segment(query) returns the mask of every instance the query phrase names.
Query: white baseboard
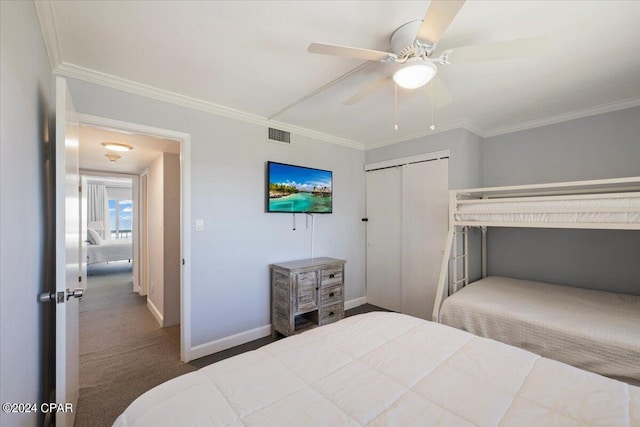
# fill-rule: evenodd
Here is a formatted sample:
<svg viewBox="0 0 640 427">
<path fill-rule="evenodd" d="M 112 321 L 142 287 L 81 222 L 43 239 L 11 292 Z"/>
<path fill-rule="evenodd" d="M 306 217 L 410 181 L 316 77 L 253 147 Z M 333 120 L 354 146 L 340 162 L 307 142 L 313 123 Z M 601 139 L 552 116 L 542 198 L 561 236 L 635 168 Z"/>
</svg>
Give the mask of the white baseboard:
<svg viewBox="0 0 640 427">
<path fill-rule="evenodd" d="M 147 296 L 147 305 L 151 312 L 154 316 L 162 328 L 164 325 L 164 321 L 163 316 L 157 308 Z"/>
<path fill-rule="evenodd" d="M 269 324 L 250 330 L 242 332 L 213 341 L 192 347 L 189 352 L 189 359 L 192 360 L 206 356 L 224 350 L 261 338 L 265 337 L 271 334 L 271 325 Z"/>
<path fill-rule="evenodd" d="M 366 304 L 366 297 L 359 297 L 361 298 L 357 298 L 347 301 L 345 301 L 345 304 L 344 309 L 347 310 Z"/>
<path fill-rule="evenodd" d="M 269 324 L 250 330 L 242 332 L 213 341 L 192 347 L 188 352 L 188 357 L 189 361 L 203 357 L 255 340 L 271 335 L 271 325 Z M 362 297 L 351 300 L 345 302 L 345 310 L 360 306 L 366 303 L 366 297 Z M 153 306 L 149 300 L 147 301 Z"/>
</svg>

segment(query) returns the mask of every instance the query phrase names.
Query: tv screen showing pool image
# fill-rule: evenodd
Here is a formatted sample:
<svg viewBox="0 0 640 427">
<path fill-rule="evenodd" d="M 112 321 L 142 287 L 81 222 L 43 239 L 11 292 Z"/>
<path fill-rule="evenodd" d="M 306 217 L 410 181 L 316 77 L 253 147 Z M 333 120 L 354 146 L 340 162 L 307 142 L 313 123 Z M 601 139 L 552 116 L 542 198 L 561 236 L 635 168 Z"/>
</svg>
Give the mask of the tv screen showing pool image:
<svg viewBox="0 0 640 427">
<path fill-rule="evenodd" d="M 267 171 L 268 190 L 267 212 L 298 213 L 332 213 L 332 171 L 323 170 L 274 162 L 268 162 Z"/>
</svg>

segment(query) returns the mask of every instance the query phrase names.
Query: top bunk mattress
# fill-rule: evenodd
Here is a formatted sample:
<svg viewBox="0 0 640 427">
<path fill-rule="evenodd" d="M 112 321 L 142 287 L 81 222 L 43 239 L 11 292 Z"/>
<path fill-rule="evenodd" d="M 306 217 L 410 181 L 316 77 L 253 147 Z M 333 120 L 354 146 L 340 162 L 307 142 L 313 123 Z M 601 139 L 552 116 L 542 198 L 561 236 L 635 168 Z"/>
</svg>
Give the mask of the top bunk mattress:
<svg viewBox="0 0 640 427">
<path fill-rule="evenodd" d="M 476 335 L 492 338 L 583 369 L 640 386 L 640 296 L 604 292 L 501 277 L 489 277 L 471 284 L 444 300 L 440 314 L 440 321 L 445 324 L 468 331 Z"/>
<path fill-rule="evenodd" d="M 513 202 L 509 198 L 503 199 L 494 199 L 466 200 L 458 204 L 455 215 L 455 221 L 471 223 L 520 223 L 527 224 L 536 223 L 549 224 L 553 223 L 566 224 L 635 224 L 640 225 L 640 193 L 627 193 L 620 197 L 601 197 L 591 198 L 586 195 L 584 199 L 578 198 L 568 199 L 561 197 L 538 200 L 533 197 L 529 200 L 519 199 Z"/>
</svg>

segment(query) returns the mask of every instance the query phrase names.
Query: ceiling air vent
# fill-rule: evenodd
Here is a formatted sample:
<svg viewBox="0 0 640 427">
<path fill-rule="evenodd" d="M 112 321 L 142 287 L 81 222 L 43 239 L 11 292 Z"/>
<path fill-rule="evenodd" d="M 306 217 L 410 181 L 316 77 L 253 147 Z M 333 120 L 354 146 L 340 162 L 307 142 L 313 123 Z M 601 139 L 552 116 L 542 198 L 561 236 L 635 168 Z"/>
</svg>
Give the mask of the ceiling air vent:
<svg viewBox="0 0 640 427">
<path fill-rule="evenodd" d="M 290 144 L 291 142 L 290 135 L 291 137 L 290 132 L 285 131 L 273 128 L 268 128 L 268 140 L 278 142 Z"/>
</svg>

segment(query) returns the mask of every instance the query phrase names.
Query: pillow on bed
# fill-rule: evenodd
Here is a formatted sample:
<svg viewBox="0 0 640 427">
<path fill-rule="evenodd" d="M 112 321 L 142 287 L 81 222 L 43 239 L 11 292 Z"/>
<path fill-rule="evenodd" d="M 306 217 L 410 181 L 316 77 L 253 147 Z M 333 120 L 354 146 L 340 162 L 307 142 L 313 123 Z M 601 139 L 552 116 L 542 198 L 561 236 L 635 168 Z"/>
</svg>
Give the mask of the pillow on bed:
<svg viewBox="0 0 640 427">
<path fill-rule="evenodd" d="M 96 230 L 92 229 L 88 229 L 88 234 L 87 238 L 88 242 L 92 245 L 99 245 L 103 242 L 101 237 Z"/>
</svg>

